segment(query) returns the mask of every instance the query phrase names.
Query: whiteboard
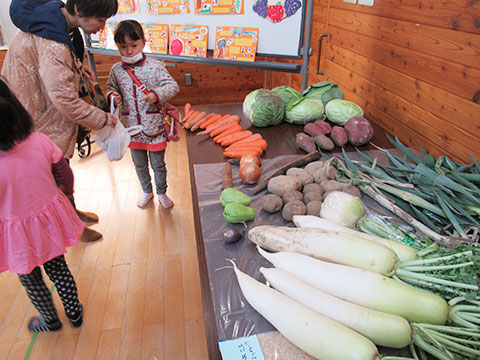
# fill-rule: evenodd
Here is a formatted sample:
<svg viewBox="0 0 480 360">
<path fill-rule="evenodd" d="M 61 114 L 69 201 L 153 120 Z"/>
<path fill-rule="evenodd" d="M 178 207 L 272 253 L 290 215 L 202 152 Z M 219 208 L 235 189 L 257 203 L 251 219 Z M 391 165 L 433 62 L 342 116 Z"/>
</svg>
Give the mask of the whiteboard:
<svg viewBox="0 0 480 360">
<path fill-rule="evenodd" d="M 134 19 L 142 23 L 177 24 L 208 25 L 208 50 L 214 50 L 215 43 L 216 26 L 254 27 L 259 29 L 259 37 L 257 51 L 257 56 L 300 58 L 300 49 L 303 43 L 304 23 L 306 7 L 306 0 L 301 0 L 303 6 L 294 14 L 276 23 L 271 22 L 269 19 L 261 17 L 253 11 L 253 0 L 244 0 L 244 14 L 221 15 L 215 14 L 198 15 L 193 13 L 183 14 L 147 14 L 146 0 L 140 0 L 141 13 L 131 14 L 118 14 L 108 20 L 116 22 L 127 19 Z M 190 0 L 190 11 L 194 11 L 193 0 Z M 98 36 L 92 36 L 93 41 L 98 40 Z"/>
</svg>

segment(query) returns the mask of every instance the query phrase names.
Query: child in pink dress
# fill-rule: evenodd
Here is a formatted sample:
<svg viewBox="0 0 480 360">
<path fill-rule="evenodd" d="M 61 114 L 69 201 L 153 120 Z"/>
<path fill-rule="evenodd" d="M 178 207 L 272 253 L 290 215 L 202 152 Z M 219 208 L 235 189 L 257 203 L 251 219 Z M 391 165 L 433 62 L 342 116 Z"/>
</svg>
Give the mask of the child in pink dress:
<svg viewBox="0 0 480 360">
<path fill-rule="evenodd" d="M 64 258 L 66 247 L 75 245 L 82 234 L 85 225 L 78 217 L 67 196 L 73 196 L 73 174 L 61 151 L 46 135 L 33 131 L 33 123 L 31 117 L 2 79 L 0 79 L 0 272 L 8 270 L 18 275 L 32 303 L 42 316 L 31 318 L 28 328 L 32 331 L 56 331 L 62 327 L 49 290 L 43 280 L 40 265 L 54 283 L 64 307 L 67 316 L 74 327 L 80 326 L 83 319 L 83 308 L 78 299 L 77 287 Z"/>
</svg>

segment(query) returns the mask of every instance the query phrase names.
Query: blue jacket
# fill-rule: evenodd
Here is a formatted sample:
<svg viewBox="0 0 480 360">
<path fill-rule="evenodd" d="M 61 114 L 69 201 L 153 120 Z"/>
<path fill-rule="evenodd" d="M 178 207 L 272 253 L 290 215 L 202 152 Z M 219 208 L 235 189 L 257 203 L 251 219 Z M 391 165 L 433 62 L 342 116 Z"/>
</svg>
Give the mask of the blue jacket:
<svg viewBox="0 0 480 360">
<path fill-rule="evenodd" d="M 24 32 L 31 33 L 40 37 L 66 44 L 72 49 L 77 58 L 83 61 L 84 49 L 84 44 L 80 33 L 78 29 L 74 29 L 73 38 L 73 43 L 70 37 L 69 31 L 66 19 L 61 10 L 65 5 L 61 0 L 12 0 L 10 7 L 10 16 L 14 25 Z"/>
</svg>

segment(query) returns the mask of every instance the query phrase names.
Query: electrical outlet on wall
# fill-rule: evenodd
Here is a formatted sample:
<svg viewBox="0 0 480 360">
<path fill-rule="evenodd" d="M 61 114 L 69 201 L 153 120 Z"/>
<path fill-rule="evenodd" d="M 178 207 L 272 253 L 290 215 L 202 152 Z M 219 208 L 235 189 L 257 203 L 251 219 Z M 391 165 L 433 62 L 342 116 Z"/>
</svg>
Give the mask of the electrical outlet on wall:
<svg viewBox="0 0 480 360">
<path fill-rule="evenodd" d="M 369 6 L 373 6 L 374 4 L 374 0 L 358 0 L 358 4 L 360 5 Z"/>
<path fill-rule="evenodd" d="M 191 86 L 192 84 L 192 74 L 190 73 L 185 73 L 185 85 L 187 86 Z"/>
</svg>

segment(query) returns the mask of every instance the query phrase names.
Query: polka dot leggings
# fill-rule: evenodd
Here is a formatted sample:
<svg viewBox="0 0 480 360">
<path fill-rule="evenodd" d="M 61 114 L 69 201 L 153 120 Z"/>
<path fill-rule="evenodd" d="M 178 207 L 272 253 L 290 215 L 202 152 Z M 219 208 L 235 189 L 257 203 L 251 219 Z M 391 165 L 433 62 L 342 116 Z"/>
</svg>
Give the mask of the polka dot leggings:
<svg viewBox="0 0 480 360">
<path fill-rule="evenodd" d="M 82 312 L 82 306 L 79 301 L 77 289 L 75 281 L 65 261 L 64 254 L 45 263 L 43 267 L 50 280 L 54 283 L 65 310 L 66 314 L 69 318 L 74 318 Z M 53 323 L 59 320 L 57 312 L 53 302 L 52 296 L 48 288 L 42 278 L 41 268 L 37 267 L 29 274 L 19 274 L 20 281 L 25 288 L 28 296 L 34 306 L 47 323 Z"/>
</svg>

